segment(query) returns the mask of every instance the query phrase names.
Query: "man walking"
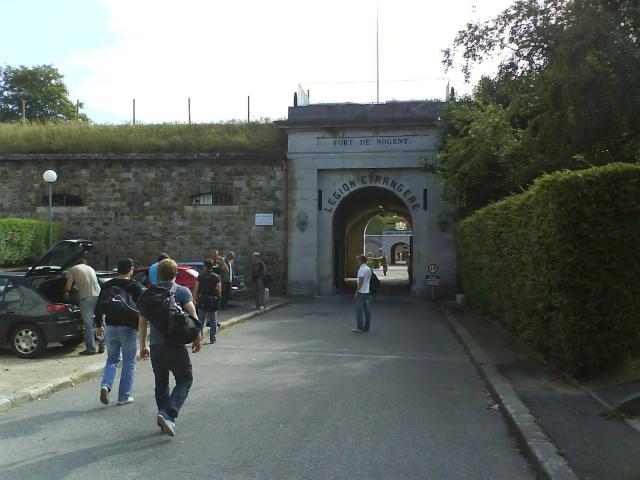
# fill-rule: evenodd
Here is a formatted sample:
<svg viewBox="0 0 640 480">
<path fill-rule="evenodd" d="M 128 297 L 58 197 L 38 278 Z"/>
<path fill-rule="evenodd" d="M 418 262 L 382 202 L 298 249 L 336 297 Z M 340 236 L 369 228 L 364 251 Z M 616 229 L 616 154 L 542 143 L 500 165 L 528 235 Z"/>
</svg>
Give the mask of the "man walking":
<svg viewBox="0 0 640 480">
<path fill-rule="evenodd" d="M 181 408 L 186 400 L 193 381 L 192 368 L 187 346 L 170 343 L 165 336 L 165 330 L 160 323 L 160 319 L 144 317 L 149 314 L 142 303 L 139 321 L 140 355 L 143 360 L 151 358 L 152 367 L 155 379 L 155 397 L 158 410 L 157 423 L 164 433 L 170 436 L 175 436 L 176 427 L 175 422 Z M 175 296 L 175 302 L 191 316 L 197 318 L 196 310 L 190 290 L 175 283 L 177 275 L 177 263 L 169 258 L 160 262 L 158 266 L 158 286 L 171 290 Z M 201 348 L 201 337 L 198 335 L 192 346 L 192 353 L 198 353 Z M 170 393 L 169 386 L 169 372 L 173 374 L 175 381 L 175 388 Z M 147 326 L 150 322 L 150 348 L 146 347 Z"/>
<path fill-rule="evenodd" d="M 103 321 L 106 325 L 107 358 L 100 390 L 100 402 L 106 405 L 109 403 L 109 397 L 115 378 L 117 364 L 122 361 L 117 404 L 122 405 L 133 403 L 134 399 L 131 395 L 133 383 L 137 349 L 137 338 L 139 319 L 139 315 L 135 307 L 137 301 L 142 292 L 142 286 L 137 282 L 131 279 L 134 269 L 133 261 L 129 257 L 119 261 L 117 265 L 118 276 L 104 284 L 98 298 L 96 313 L 97 337 L 104 338 L 105 332 Z"/>
<path fill-rule="evenodd" d="M 95 270 L 86 263 L 86 251 L 80 262 L 68 270 L 63 296 L 67 302 L 72 287 L 75 282 L 79 291 L 79 306 L 84 325 L 84 332 L 85 350 L 78 353 L 81 355 L 92 355 L 105 352 L 104 339 L 100 340 L 98 350 L 96 350 L 94 315 L 95 308 L 100 290 Z"/>
<path fill-rule="evenodd" d="M 234 278 L 234 271 L 235 253 L 229 250 L 227 257 L 223 258 L 227 270 L 222 272 L 222 293 L 221 304 L 220 308 L 225 311 L 229 306 L 229 302 L 231 298 L 232 286 Z"/>
<path fill-rule="evenodd" d="M 252 254 L 252 279 L 255 284 L 256 290 L 256 304 L 253 308 L 263 310 L 264 308 L 264 301 L 265 285 L 264 280 L 266 273 L 266 268 L 265 263 L 261 260 L 259 251 Z"/>
<path fill-rule="evenodd" d="M 371 269 L 367 264 L 367 257 L 364 255 L 359 255 L 357 258 L 360 264 L 357 275 L 357 287 L 354 296 L 356 300 L 356 313 L 357 327 L 351 331 L 357 333 L 369 332 L 371 318 L 370 301 L 370 281 L 372 273 Z"/>
<path fill-rule="evenodd" d="M 168 254 L 163 252 L 158 255 L 156 262 L 149 267 L 148 276 L 147 274 L 148 282 L 148 287 L 158 284 L 158 276 L 157 271 L 159 263 L 163 260 L 171 258 Z"/>
<path fill-rule="evenodd" d="M 199 275 L 193 289 L 193 296 L 197 305 L 198 318 L 202 321 L 201 336 L 203 336 L 205 326 L 208 322 L 210 326 L 210 344 L 216 343 L 218 312 L 222 290 L 220 276 L 213 272 L 214 263 L 211 259 L 207 259 L 203 262 L 205 267 L 204 272 Z"/>
</svg>

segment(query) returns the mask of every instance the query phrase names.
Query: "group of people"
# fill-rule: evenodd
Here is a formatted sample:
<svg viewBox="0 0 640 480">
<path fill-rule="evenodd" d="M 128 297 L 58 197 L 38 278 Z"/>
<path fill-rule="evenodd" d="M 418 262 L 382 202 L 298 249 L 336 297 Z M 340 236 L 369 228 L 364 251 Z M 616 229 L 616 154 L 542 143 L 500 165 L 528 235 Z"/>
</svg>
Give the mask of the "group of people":
<svg viewBox="0 0 640 480">
<path fill-rule="evenodd" d="M 134 262 L 128 257 L 117 262 L 117 276 L 100 286 L 95 270 L 83 259 L 69 270 L 63 293 L 65 301 L 69 301 L 71 289 L 75 285 L 78 291 L 80 312 L 83 319 L 85 348 L 80 355 L 91 355 L 108 352 L 99 394 L 100 401 L 105 405 L 110 403 L 110 394 L 115 380 L 117 365 L 122 364 L 116 405 L 126 405 L 135 401 L 132 395 L 136 356 L 139 345 L 141 360 L 150 359 L 155 380 L 155 397 L 158 410 L 157 423 L 163 433 L 174 437 L 176 419 L 193 383 L 192 367 L 187 345 L 169 342 L 167 326 L 159 320 L 156 307 L 144 301 L 146 293 L 160 288 L 170 292 L 176 306 L 187 313 L 201 325 L 199 334 L 191 344 L 192 353 L 200 352 L 205 325 L 209 325 L 209 344 L 215 343 L 218 324 L 218 311 L 229 308 L 235 271 L 235 254 L 229 251 L 226 257 L 219 256 L 219 250 L 213 250 L 211 257 L 204 261 L 204 270 L 198 277 L 193 290 L 177 284 L 178 265 L 167 253 L 161 253 L 149 269 L 145 286 L 133 280 Z M 257 288 L 255 308 L 264 308 L 264 282 L 267 271 L 259 253 L 252 253 L 252 278 Z M 173 374 L 175 381 L 173 391 L 169 387 L 169 373 Z"/>
</svg>

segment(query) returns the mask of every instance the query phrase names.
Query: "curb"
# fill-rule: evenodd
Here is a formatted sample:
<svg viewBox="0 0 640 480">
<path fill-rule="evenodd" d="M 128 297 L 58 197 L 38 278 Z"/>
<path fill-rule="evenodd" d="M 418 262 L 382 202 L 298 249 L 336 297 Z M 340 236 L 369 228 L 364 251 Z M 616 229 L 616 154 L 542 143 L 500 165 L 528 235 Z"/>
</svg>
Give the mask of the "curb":
<svg viewBox="0 0 640 480">
<path fill-rule="evenodd" d="M 46 398 L 53 394 L 82 382 L 90 380 L 98 375 L 101 375 L 104 368 L 104 361 L 102 363 L 91 365 L 80 370 L 73 375 L 68 377 L 62 377 L 55 379 L 48 383 L 35 386 L 20 390 L 6 397 L 0 397 L 0 413 L 6 413 L 12 408 L 20 406 L 30 402 Z M 258 310 L 237 316 L 222 322 L 219 331 L 226 329 L 244 322 L 252 318 L 271 311 L 291 303 L 291 300 L 287 299 L 268 306 L 263 310 Z"/>
<path fill-rule="evenodd" d="M 449 327 L 464 348 L 479 374 L 500 406 L 500 410 L 506 423 L 518 442 L 526 456 L 535 468 L 540 478 L 548 480 L 580 480 L 562 456 L 558 454 L 558 450 L 538 424 L 537 420 L 519 398 L 510 382 L 495 368 L 490 359 L 474 339 L 458 321 L 446 306 L 440 303 L 440 308 L 443 313 Z"/>
</svg>

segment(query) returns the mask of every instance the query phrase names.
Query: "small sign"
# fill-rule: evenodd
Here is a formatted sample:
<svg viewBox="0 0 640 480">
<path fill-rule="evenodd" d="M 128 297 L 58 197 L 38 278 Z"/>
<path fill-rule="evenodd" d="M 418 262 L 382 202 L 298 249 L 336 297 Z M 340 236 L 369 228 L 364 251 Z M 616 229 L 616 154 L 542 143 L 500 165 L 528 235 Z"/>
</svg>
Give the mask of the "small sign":
<svg viewBox="0 0 640 480">
<path fill-rule="evenodd" d="M 430 274 L 434 274 L 438 272 L 438 265 L 433 263 L 428 265 L 427 269 Z"/>
<path fill-rule="evenodd" d="M 258 226 L 273 226 L 274 224 L 274 215 L 272 214 L 255 214 L 255 225 Z"/>
<path fill-rule="evenodd" d="M 425 285 L 428 286 L 440 286 L 440 277 L 435 275 L 428 275 L 426 276 L 425 277 Z"/>
</svg>

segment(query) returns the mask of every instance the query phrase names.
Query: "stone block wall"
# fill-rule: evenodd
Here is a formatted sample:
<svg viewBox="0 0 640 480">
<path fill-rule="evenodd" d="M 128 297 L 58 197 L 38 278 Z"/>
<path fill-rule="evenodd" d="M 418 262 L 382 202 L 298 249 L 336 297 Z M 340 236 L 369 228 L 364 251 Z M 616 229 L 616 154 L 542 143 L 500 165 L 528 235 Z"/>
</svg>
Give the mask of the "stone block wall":
<svg viewBox="0 0 640 480">
<path fill-rule="evenodd" d="M 45 201 L 49 189 L 42 179 L 44 170 L 53 169 L 59 174 L 53 193 L 79 196 L 83 206 L 53 207 L 54 220 L 64 223 L 65 238 L 87 238 L 95 243 L 89 260 L 98 269 L 113 268 L 119 257 L 131 256 L 138 266 L 151 264 L 159 252 L 165 251 L 178 261 L 199 261 L 209 256 L 213 247 L 225 254 L 229 250 L 236 252 L 238 269 L 248 279 L 250 275 L 250 253 L 260 251 L 275 280 L 273 288 L 277 291 L 284 288 L 286 252 L 286 223 L 284 155 L 248 154 L 135 154 L 125 155 L 101 154 L 81 155 L 0 155 L 0 217 L 48 218 L 48 205 Z M 230 200 L 226 206 L 192 205 L 192 196 L 222 190 L 229 193 Z M 255 226 L 256 213 L 273 213 L 274 226 Z"/>
</svg>

